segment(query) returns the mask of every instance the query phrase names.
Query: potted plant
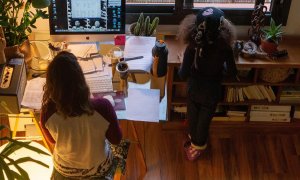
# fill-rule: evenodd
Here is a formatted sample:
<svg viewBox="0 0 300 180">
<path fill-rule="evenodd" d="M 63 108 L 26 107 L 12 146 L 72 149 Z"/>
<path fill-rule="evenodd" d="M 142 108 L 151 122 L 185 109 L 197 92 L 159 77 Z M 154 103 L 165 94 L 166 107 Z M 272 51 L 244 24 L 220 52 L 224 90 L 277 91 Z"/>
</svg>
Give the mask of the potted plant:
<svg viewBox="0 0 300 180">
<path fill-rule="evenodd" d="M 263 29 L 262 32 L 261 45 L 261 49 L 265 52 L 269 54 L 271 54 L 277 51 L 277 48 L 280 41 L 282 37 L 283 32 L 282 29 L 282 24 L 276 26 L 275 22 L 271 17 L 270 25 L 268 29 Z"/>
<path fill-rule="evenodd" d="M 25 60 L 28 61 L 31 57 L 30 52 L 30 48 L 28 38 L 29 34 L 32 32 L 32 28 L 36 28 L 35 24 L 37 19 L 42 18 L 48 18 L 48 12 L 39 8 L 44 8 L 50 6 L 50 0 L 1 0 L 0 5 L 0 25 L 3 29 L 7 48 L 5 49 L 6 59 L 10 59 L 16 56 L 20 50 L 25 56 Z M 31 6 L 35 7 L 35 12 L 30 11 Z M 28 55 L 25 53 L 29 53 Z"/>
<path fill-rule="evenodd" d="M 2 150 L 0 153 L 0 179 L 5 179 L 5 175 L 8 180 L 12 180 L 19 179 L 29 180 L 29 178 L 28 173 L 19 165 L 21 164 L 30 161 L 34 162 L 43 166 L 49 168 L 49 166 L 38 160 L 34 159 L 30 157 L 24 157 L 17 159 L 16 160 L 9 157 L 10 155 L 16 151 L 21 148 L 26 148 L 30 150 L 41 154 L 48 155 L 50 155 L 49 154 L 37 148 L 30 145 L 29 142 L 18 141 L 11 138 L 10 139 L 11 134 L 10 130 L 9 132 L 10 136 L 8 136 L 0 137 L 0 141 L 4 141 L 2 140 L 8 141 L 8 144 Z M 6 129 L 10 129 L 4 125 L 0 125 L 0 132 L 5 130 Z M 12 170 L 14 169 L 9 169 L 12 164 L 17 170 L 17 171 Z"/>
<path fill-rule="evenodd" d="M 136 36 L 153 36 L 155 33 L 155 31 L 159 23 L 159 18 L 157 17 L 154 18 L 152 22 L 151 21 L 149 16 L 148 15 L 145 19 L 143 13 L 141 13 L 138 19 L 138 21 L 130 25 L 130 33 Z"/>
</svg>

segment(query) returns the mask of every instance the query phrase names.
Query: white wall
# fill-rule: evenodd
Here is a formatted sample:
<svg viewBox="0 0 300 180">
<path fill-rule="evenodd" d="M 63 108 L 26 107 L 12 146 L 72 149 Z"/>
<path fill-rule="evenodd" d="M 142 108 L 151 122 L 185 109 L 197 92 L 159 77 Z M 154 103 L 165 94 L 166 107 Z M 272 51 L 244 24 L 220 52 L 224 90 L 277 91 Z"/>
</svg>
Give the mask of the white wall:
<svg viewBox="0 0 300 180">
<path fill-rule="evenodd" d="M 285 28 L 285 34 L 294 35 L 300 35 L 300 19 L 299 21 L 300 16 L 299 9 L 300 5 L 300 1 L 298 0 L 293 0 L 291 5 L 288 19 L 287 26 Z"/>
<path fill-rule="evenodd" d="M 290 11 L 287 24 L 284 28 L 284 34 L 287 35 L 295 35 L 300 36 L 300 20 L 297 18 L 300 18 L 300 13 L 298 12 L 297 14 L 297 11 L 299 11 L 300 4 L 300 0 L 293 0 L 290 9 Z M 35 39 L 41 39 L 45 40 L 49 38 L 49 24 L 48 20 L 39 19 L 36 24 L 38 28 L 33 30 L 35 33 Z M 159 25 L 158 30 L 158 32 L 170 34 L 176 34 L 177 29 L 177 25 Z M 248 26 L 237 26 L 238 31 L 237 31 L 239 36 L 242 36 L 247 34 Z M 128 30 L 128 27 L 126 27 L 126 30 Z"/>
</svg>

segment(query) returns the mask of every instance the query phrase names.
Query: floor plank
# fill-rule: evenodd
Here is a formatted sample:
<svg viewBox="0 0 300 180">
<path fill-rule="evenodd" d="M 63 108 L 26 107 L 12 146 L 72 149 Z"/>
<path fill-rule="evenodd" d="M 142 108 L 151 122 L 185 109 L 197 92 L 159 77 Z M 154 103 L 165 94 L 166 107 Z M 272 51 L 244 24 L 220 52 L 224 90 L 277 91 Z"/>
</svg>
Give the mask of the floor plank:
<svg viewBox="0 0 300 180">
<path fill-rule="evenodd" d="M 144 140 L 143 144 L 148 170 L 144 179 L 149 180 L 223 180 L 241 180 L 266 180 L 285 179 L 289 180 L 300 179 L 300 132 L 293 131 L 289 132 L 285 130 L 279 133 L 273 129 L 268 129 L 264 131 L 253 128 L 253 130 L 245 130 L 238 128 L 223 129 L 218 127 L 211 129 L 209 143 L 207 150 L 197 161 L 193 162 L 187 161 L 183 149 L 183 143 L 186 137 L 184 128 L 167 130 L 161 123 L 144 123 L 145 125 L 141 126 L 139 121 L 138 126 L 145 129 L 143 133 L 141 129 L 138 134 L 142 134 Z M 128 180 L 135 179 L 139 173 L 132 159 L 135 157 L 132 150 L 128 157 L 127 171 L 123 178 Z M 130 147 L 135 149 L 135 146 Z"/>
</svg>

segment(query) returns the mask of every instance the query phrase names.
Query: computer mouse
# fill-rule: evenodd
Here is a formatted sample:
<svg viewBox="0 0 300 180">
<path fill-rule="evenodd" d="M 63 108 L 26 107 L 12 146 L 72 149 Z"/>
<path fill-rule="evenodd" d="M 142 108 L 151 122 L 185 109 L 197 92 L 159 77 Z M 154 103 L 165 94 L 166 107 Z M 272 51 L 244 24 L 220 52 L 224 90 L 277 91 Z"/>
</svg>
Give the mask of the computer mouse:
<svg viewBox="0 0 300 180">
<path fill-rule="evenodd" d="M 115 104 L 113 97 L 110 95 L 106 95 L 102 97 L 108 100 L 109 100 L 109 101 L 112 105 L 114 108 Z"/>
<path fill-rule="evenodd" d="M 33 73 L 32 76 L 34 78 L 38 77 L 44 74 L 45 74 L 45 72 L 43 73 Z"/>
</svg>

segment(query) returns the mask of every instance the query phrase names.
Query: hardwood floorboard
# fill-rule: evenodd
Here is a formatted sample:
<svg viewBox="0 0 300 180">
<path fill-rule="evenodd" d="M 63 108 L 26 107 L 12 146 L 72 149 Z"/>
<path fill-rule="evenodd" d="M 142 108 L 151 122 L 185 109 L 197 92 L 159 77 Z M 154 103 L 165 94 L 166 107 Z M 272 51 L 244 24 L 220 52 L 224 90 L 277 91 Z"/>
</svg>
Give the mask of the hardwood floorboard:
<svg viewBox="0 0 300 180">
<path fill-rule="evenodd" d="M 163 127 L 162 123 L 145 123 L 144 129 L 146 164 L 147 162 L 148 171 L 143 179 L 150 180 L 243 180 L 295 180 L 300 179 L 300 132 L 291 131 L 283 130 L 279 133 L 274 130 L 261 131 L 253 128 L 253 131 L 249 130 L 235 129 L 226 130 L 218 127 L 211 130 L 211 134 L 207 150 L 197 161 L 193 162 L 187 161 L 185 155 L 183 148 L 183 144 L 186 137 L 184 129 L 174 129 L 168 130 Z M 129 174 L 138 174 L 138 172 L 125 174 L 125 179 L 132 180 L 136 179 Z M 127 170 L 138 170 L 135 168 L 130 168 L 133 166 L 132 161 L 128 161 Z M 128 160 L 134 157 L 129 154 Z"/>
<path fill-rule="evenodd" d="M 120 121 L 120 125 L 123 133 L 124 138 L 129 138 L 132 142 L 129 150 L 126 173 L 122 176 L 121 180 L 225 180 L 300 180 L 300 131 L 288 131 L 287 129 L 273 128 L 265 130 L 261 128 L 256 129 L 253 127 L 249 129 L 234 127 L 229 128 L 218 126 L 211 128 L 209 141 L 207 149 L 196 162 L 187 161 L 183 148 L 183 144 L 186 139 L 186 134 L 184 128 L 166 129 L 164 123 L 155 123 L 133 122 L 137 134 L 139 138 L 142 151 L 145 156 L 145 160 L 147 165 L 147 172 L 145 176 L 142 173 L 142 162 L 139 156 L 140 151 L 139 146 L 134 140 L 134 134 L 129 121 Z M 0 118 L 2 124 L 8 123 L 5 118 Z"/>
</svg>

